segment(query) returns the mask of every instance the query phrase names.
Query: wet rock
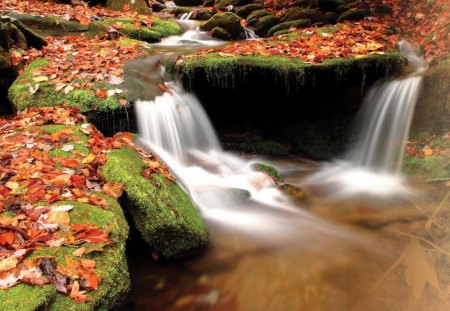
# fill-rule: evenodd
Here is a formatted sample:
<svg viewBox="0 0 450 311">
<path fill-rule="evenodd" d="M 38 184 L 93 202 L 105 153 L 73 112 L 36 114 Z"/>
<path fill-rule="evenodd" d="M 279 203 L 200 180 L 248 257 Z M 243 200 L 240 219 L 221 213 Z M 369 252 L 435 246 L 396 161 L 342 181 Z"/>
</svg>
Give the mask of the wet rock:
<svg viewBox="0 0 450 311">
<path fill-rule="evenodd" d="M 202 29 L 208 31 L 212 31 L 214 28 L 219 27 L 223 29 L 230 34 L 231 38 L 234 39 L 238 38 L 243 32 L 243 28 L 240 24 L 240 19 L 236 14 L 229 12 L 224 13 L 220 13 L 215 15 L 202 26 Z"/>
<path fill-rule="evenodd" d="M 254 24 L 254 30 L 257 35 L 261 37 L 263 37 L 267 36 L 268 31 L 275 25 L 277 24 L 277 20 L 274 16 L 270 14 L 271 15 L 266 15 L 258 19 Z"/>
<path fill-rule="evenodd" d="M 313 9 L 295 8 L 288 8 L 282 16 L 281 14 L 280 21 L 283 22 L 294 21 L 298 20 L 307 19 L 311 20 L 314 23 L 323 21 L 324 15 L 325 14 L 321 11 Z"/>
<path fill-rule="evenodd" d="M 301 20 L 290 21 L 281 23 L 273 27 L 268 31 L 267 36 L 273 36 L 277 31 L 292 28 L 303 28 L 307 27 L 311 25 L 311 20 L 309 19 L 299 19 Z"/>
<path fill-rule="evenodd" d="M 212 37 L 214 37 L 223 40 L 231 40 L 232 38 L 230 34 L 224 29 L 220 27 L 216 27 L 212 29 L 211 33 Z"/>
<path fill-rule="evenodd" d="M 256 3 L 252 4 L 249 4 L 241 7 L 237 9 L 235 13 L 242 18 L 245 18 L 249 16 L 252 12 L 263 9 L 265 6 L 264 4 Z"/>
<path fill-rule="evenodd" d="M 367 15 L 368 17 L 369 13 L 367 10 L 363 9 L 350 9 L 352 10 L 348 10 L 342 13 L 337 20 L 338 23 L 345 21 L 358 21 L 364 19 Z"/>
<path fill-rule="evenodd" d="M 192 16 L 192 19 L 196 20 L 200 20 L 205 21 L 211 19 L 213 16 L 213 12 L 210 10 L 196 10 Z"/>
<path fill-rule="evenodd" d="M 307 200 L 307 196 L 303 189 L 300 188 L 296 186 L 289 184 L 282 184 L 278 189 L 282 192 L 289 197 L 296 203 L 303 203 Z"/>
<path fill-rule="evenodd" d="M 342 0 L 318 0 L 317 3 L 317 7 L 322 10 L 327 11 L 335 11 L 338 6 L 341 5 L 345 4 L 346 3 Z"/>
<path fill-rule="evenodd" d="M 220 8 L 225 8 L 230 5 L 235 6 L 233 7 L 240 6 L 241 6 L 249 4 L 253 2 L 253 0 L 217 0 L 214 5 L 215 7 Z"/>
</svg>

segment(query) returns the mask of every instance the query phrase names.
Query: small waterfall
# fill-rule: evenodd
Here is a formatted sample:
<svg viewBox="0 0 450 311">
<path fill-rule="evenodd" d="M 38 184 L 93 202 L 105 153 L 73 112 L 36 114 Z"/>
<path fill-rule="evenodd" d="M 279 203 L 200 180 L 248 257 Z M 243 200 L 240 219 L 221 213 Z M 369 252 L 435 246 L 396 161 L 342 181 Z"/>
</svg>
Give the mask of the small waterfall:
<svg viewBox="0 0 450 311">
<path fill-rule="evenodd" d="M 182 21 L 189 20 L 190 20 L 194 12 L 195 11 L 190 11 L 192 12 L 184 13 L 183 13 L 179 19 Z"/>
<path fill-rule="evenodd" d="M 246 39 L 247 40 L 253 40 L 261 38 L 255 34 L 254 31 L 247 27 L 243 26 L 244 31 Z"/>
<path fill-rule="evenodd" d="M 165 1 L 164 4 L 167 8 L 173 8 L 177 7 L 176 3 L 173 1 Z"/>
<path fill-rule="evenodd" d="M 399 195 L 412 195 L 411 189 L 407 186 L 401 173 L 404 151 L 416 102 L 420 93 L 422 81 L 421 75 L 427 68 L 427 62 L 417 54 L 409 43 L 402 40 L 399 44 L 400 51 L 408 59 L 409 65 L 415 70 L 410 75 L 374 86 L 368 93 L 363 103 L 360 119 L 359 134 L 355 143 L 342 160 L 324 164 L 319 171 L 309 176 L 300 185 L 304 187 L 327 187 L 329 199 L 339 199 L 361 194 L 378 196 Z"/>
<path fill-rule="evenodd" d="M 345 159 L 356 166 L 379 172 L 399 174 L 402 166 L 404 151 L 416 102 L 420 93 L 422 81 L 422 77 L 417 75 L 421 73 L 428 67 L 423 58 L 419 57 L 412 48 L 406 41 L 400 41 L 399 46 L 400 50 L 408 60 L 410 65 L 415 69 L 413 73 L 406 77 L 383 83 L 374 87 L 370 90 L 363 103 L 361 128 L 359 132 L 360 134 L 355 145 Z"/>
</svg>

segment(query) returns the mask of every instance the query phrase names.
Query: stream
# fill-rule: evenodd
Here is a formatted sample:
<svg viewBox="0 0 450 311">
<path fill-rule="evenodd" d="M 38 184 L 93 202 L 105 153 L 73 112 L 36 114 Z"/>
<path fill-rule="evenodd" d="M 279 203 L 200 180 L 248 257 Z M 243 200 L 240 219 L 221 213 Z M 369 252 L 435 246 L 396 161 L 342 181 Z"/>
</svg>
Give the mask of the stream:
<svg viewBox="0 0 450 311">
<path fill-rule="evenodd" d="M 404 219 L 417 214 L 413 202 L 423 202 L 422 210 L 432 209 L 439 202 L 437 194 L 423 195 L 426 186 L 412 182 L 390 171 L 374 169 L 365 167 L 367 156 L 362 155 L 361 165 L 348 161 L 355 153 L 334 163 L 319 163 L 302 158 L 290 157 L 265 159 L 257 157 L 246 158 L 223 150 L 212 125 L 195 96 L 186 92 L 173 82 L 167 82 L 163 68 L 159 67 L 166 57 L 192 53 L 201 48 L 219 46 L 225 44 L 198 30 L 195 23 L 184 16 L 180 22 L 187 31 L 182 35 L 167 38 L 154 46 L 155 55 L 146 60 L 131 62 L 128 72 L 127 82 L 140 100 L 135 103 L 140 146 L 154 152 L 167 163 L 197 207 L 208 226 L 210 234 L 210 245 L 202 254 L 188 259 L 166 261 L 151 259 L 151 252 L 134 231 L 128 247 L 132 289 L 121 310 L 387 310 L 411 310 L 409 284 L 397 269 L 391 274 L 384 275 L 400 255 L 407 240 L 383 229 L 400 230 L 415 224 Z M 265 174 L 253 171 L 252 166 L 256 163 L 267 163 L 276 167 L 285 177 L 284 183 L 300 186 L 310 194 L 307 201 L 295 202 L 279 191 L 274 181 Z M 161 83 L 171 91 L 161 94 L 156 86 Z M 418 85 L 418 78 L 413 76 L 410 84 Z M 397 146 L 393 146 L 397 151 L 396 158 L 402 157 Z M 389 166 L 393 160 L 382 160 Z M 409 101 L 408 95 L 399 95 Z"/>
</svg>

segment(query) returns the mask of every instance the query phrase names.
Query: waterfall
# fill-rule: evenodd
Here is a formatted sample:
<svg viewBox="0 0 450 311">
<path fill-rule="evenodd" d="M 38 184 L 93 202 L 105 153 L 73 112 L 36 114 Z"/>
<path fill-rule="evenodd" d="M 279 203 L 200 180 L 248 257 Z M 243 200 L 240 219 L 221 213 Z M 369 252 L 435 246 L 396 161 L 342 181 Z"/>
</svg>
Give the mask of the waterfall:
<svg viewBox="0 0 450 311">
<path fill-rule="evenodd" d="M 258 37 L 254 32 L 254 31 L 249 28 L 244 26 L 243 28 L 245 35 L 246 39 L 248 40 L 252 40 L 259 39 L 259 35 Z"/>
<path fill-rule="evenodd" d="M 405 78 L 401 78 L 374 86 L 369 92 L 364 101 L 362 111 L 362 120 L 357 141 L 346 157 L 349 162 L 356 166 L 379 172 L 398 174 L 400 173 L 403 161 L 404 151 L 416 102 L 420 93 L 422 82 L 422 77 L 418 75 L 423 72 L 427 67 L 426 63 L 423 58 L 419 57 L 412 48 L 406 41 L 400 41 L 399 46 L 400 50 L 408 60 L 410 65 L 414 68 L 414 72 Z"/>
<path fill-rule="evenodd" d="M 307 177 L 300 185 L 304 187 L 327 187 L 329 199 L 338 199 L 350 197 L 359 194 L 378 196 L 412 195 L 413 191 L 405 184 L 405 180 L 401 174 L 401 170 L 406 143 L 415 106 L 421 89 L 422 79 L 420 75 L 428 68 L 425 60 L 417 54 L 409 43 L 402 40 L 399 44 L 400 52 L 408 59 L 408 63 L 413 69 L 412 73 L 405 77 L 375 85 L 368 93 L 364 100 L 360 115 L 360 123 L 357 140 L 343 158 L 332 163 L 326 163 L 315 173 Z"/>
<path fill-rule="evenodd" d="M 188 20 L 190 20 L 194 12 L 195 11 L 190 11 L 192 12 L 184 13 L 183 13 L 179 19 L 183 21 Z"/>
</svg>

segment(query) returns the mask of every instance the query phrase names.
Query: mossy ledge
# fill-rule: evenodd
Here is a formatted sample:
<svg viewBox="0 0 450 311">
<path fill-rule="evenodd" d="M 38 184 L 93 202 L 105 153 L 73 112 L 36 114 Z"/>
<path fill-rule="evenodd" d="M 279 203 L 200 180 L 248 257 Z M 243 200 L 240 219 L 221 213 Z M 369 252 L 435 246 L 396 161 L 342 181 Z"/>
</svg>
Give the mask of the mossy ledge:
<svg viewBox="0 0 450 311">
<path fill-rule="evenodd" d="M 299 59 L 280 56 L 222 56 L 218 53 L 212 53 L 197 57 L 190 57 L 177 62 L 172 61 L 166 62 L 166 69 L 180 80 L 188 89 L 199 76 L 205 76 L 207 81 L 212 85 L 227 88 L 232 88 L 240 81 L 250 78 L 252 74 L 256 72 L 279 83 L 284 83 L 288 86 L 292 86 L 300 88 L 312 84 L 319 84 L 322 75 L 333 78 L 337 84 L 345 80 L 347 73 L 352 70 L 360 71 L 361 83 L 364 83 L 366 70 L 377 70 L 387 75 L 398 72 L 405 64 L 405 60 L 400 54 L 392 52 L 381 55 L 372 55 L 361 58 L 343 58 L 329 59 L 320 64 L 307 63 Z"/>
<path fill-rule="evenodd" d="M 133 39 L 152 43 L 161 41 L 162 38 L 173 35 L 178 35 L 182 33 L 183 29 L 181 25 L 173 21 L 166 20 L 155 18 L 151 27 L 147 27 L 142 21 L 138 20 L 141 24 L 141 28 L 139 30 L 136 26 L 133 19 L 129 18 L 112 18 L 99 21 L 96 21 L 90 24 L 89 30 L 86 34 L 87 37 L 91 37 L 105 33 L 109 27 L 115 24 L 120 24 L 121 28 L 117 30 Z"/>
<path fill-rule="evenodd" d="M 167 258 L 190 254 L 204 247 L 207 243 L 208 236 L 206 228 L 197 210 L 192 204 L 188 195 L 174 182 L 169 180 L 161 174 L 152 174 L 153 180 L 148 180 L 142 176 L 141 172 L 145 164 L 136 151 L 127 146 L 108 152 L 106 164 L 102 167 L 102 174 L 108 182 L 118 182 L 124 185 L 127 196 L 127 204 L 132 215 L 137 228 L 145 240 L 152 245 L 157 253 Z"/>
<path fill-rule="evenodd" d="M 68 296 L 57 293 L 54 285 L 46 285 L 42 287 L 20 284 L 6 290 L 0 291 L 0 311 L 19 310 L 23 311 L 46 310 L 84 311 L 97 310 L 109 310 L 118 305 L 130 288 L 130 281 L 125 254 L 125 242 L 128 235 L 128 227 L 119 204 L 112 198 L 106 196 L 108 203 L 108 210 L 104 210 L 98 207 L 74 201 L 58 202 L 53 204 L 58 205 L 66 204 L 73 205 L 74 209 L 70 211 L 71 223 L 79 223 L 96 224 L 99 228 L 111 230 L 109 237 L 114 247 L 106 247 L 103 252 L 94 252 L 84 256 L 96 261 L 96 272 L 103 278 L 98 289 L 87 293 L 90 301 L 85 303 L 77 303 Z M 65 256 L 76 259 L 72 254 L 75 248 L 64 246 L 56 251 L 50 248 L 38 250 L 33 253 L 30 258 L 42 256 L 54 256 L 58 264 L 65 264 Z"/>
</svg>

